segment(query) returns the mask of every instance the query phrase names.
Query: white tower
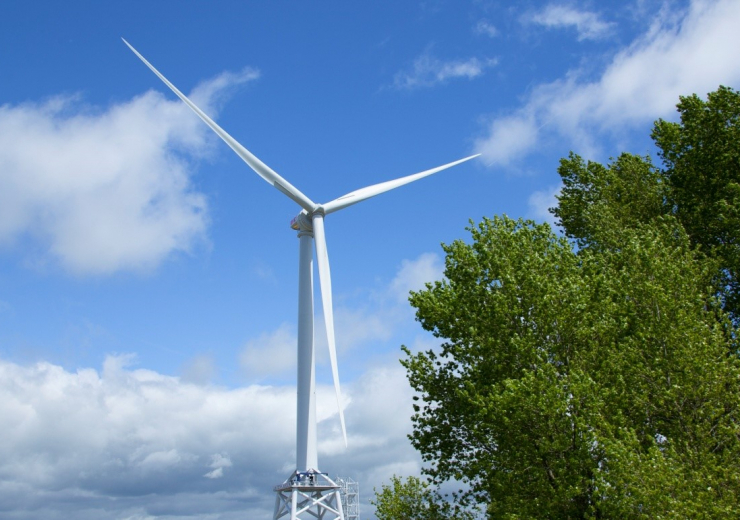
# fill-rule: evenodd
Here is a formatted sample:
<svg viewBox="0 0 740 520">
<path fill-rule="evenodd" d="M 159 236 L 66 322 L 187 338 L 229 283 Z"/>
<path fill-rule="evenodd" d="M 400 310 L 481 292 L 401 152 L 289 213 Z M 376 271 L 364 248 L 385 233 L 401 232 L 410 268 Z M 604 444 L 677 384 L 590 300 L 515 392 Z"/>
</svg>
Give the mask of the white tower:
<svg viewBox="0 0 740 520">
<path fill-rule="evenodd" d="M 303 210 L 291 221 L 291 227 L 298 232 L 300 247 L 299 260 L 298 353 L 296 470 L 284 483 L 276 487 L 275 520 L 290 515 L 290 520 L 309 518 L 327 520 L 346 520 L 340 498 L 339 486 L 318 470 L 316 416 L 313 287 L 313 245 L 315 249 L 329 354 L 342 432 L 346 446 L 347 439 L 338 373 L 334 332 L 331 280 L 324 225 L 324 218 L 329 214 L 388 191 L 477 157 L 478 154 L 408 176 L 359 189 L 324 204 L 317 204 L 246 149 L 203 112 L 173 85 L 124 39 L 125 44 L 190 108 L 263 179 L 299 205 Z"/>
</svg>

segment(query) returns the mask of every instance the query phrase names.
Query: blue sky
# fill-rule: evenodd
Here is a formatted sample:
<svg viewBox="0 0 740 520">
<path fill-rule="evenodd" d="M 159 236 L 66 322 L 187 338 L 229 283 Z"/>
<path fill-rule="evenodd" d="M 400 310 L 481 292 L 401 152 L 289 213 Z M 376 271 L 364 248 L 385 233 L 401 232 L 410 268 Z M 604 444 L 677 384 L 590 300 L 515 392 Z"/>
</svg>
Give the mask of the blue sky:
<svg viewBox="0 0 740 520">
<path fill-rule="evenodd" d="M 674 119 L 678 96 L 740 85 L 740 3 L 734 0 L 591 2 L 428 1 L 414 2 L 4 2 L 0 8 L 0 424 L 0 516 L 10 518 L 199 519 L 266 518 L 272 513 L 272 488 L 293 469 L 295 454 L 295 335 L 298 241 L 289 224 L 300 208 L 258 177 L 165 87 L 120 40 L 122 36 L 243 145 L 314 200 L 324 202 L 361 187 L 424 170 L 478 152 L 482 157 L 329 216 L 326 225 L 333 283 L 340 371 L 350 447 L 343 448 L 322 334 L 319 329 L 319 459 L 322 470 L 359 480 L 364 503 L 391 474 L 419 474 L 421 462 L 404 437 L 410 430 L 411 394 L 398 361 L 402 343 L 414 349 L 434 348 L 438 341 L 420 329 L 406 300 L 408 291 L 442 276 L 441 243 L 467 237 L 468 220 L 501 214 L 544 220 L 558 188 L 557 164 L 571 150 L 601 162 L 624 151 L 652 154 L 649 132 L 655 118 Z M 372 507 L 365 503 L 362 518 L 372 518 Z"/>
</svg>

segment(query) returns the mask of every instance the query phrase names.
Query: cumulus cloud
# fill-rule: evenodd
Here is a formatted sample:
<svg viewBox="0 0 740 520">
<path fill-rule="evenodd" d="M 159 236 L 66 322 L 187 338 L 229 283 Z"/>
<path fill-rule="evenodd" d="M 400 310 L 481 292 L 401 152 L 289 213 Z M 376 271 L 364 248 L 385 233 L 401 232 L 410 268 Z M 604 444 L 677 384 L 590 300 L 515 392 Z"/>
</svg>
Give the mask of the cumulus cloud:
<svg viewBox="0 0 740 520">
<path fill-rule="evenodd" d="M 444 61 L 433 56 L 427 51 L 415 59 L 410 70 L 398 72 L 395 76 L 393 86 L 398 89 L 409 90 L 425 87 L 429 87 L 459 78 L 473 79 L 483 74 L 485 70 L 496 65 L 498 60 L 491 58 L 481 59 L 473 57 L 468 59 Z"/>
<path fill-rule="evenodd" d="M 537 142 L 539 136 L 540 126 L 536 112 L 529 107 L 525 107 L 516 114 L 495 119 L 489 124 L 489 135 L 485 138 L 476 140 L 476 152 L 482 154 L 483 159 L 489 166 L 494 164 L 507 165 L 513 159 L 519 157 L 532 149 Z"/>
<path fill-rule="evenodd" d="M 535 87 L 524 105 L 516 111 L 494 119 L 489 123 L 487 134 L 477 140 L 475 148 L 489 165 L 504 165 L 531 152 L 547 137 L 560 137 L 586 155 L 598 150 L 596 136 L 615 135 L 635 125 L 644 125 L 659 117 L 673 116 L 679 96 L 694 93 L 702 94 L 714 90 L 721 84 L 736 84 L 740 79 L 740 65 L 735 49 L 740 48 L 740 33 L 736 30 L 740 19 L 740 3 L 733 0 L 693 0 L 688 8 L 678 15 L 665 11 L 661 12 L 648 32 L 638 38 L 627 48 L 617 53 L 596 81 L 585 80 L 578 71 L 572 71 L 563 79 Z"/>
<path fill-rule="evenodd" d="M 90 368 L 69 371 L 47 362 L 26 366 L 0 360 L 0 512 L 12 511 L 13 519 L 50 519 L 190 518 L 203 519 L 270 518 L 274 498 L 272 486 L 282 481 L 295 465 L 295 386 L 250 386 L 235 389 L 189 384 L 179 379 L 131 366 L 133 356 L 110 356 L 100 371 Z M 404 437 L 410 431 L 411 393 L 400 366 L 375 367 L 344 389 L 352 399 L 346 410 L 350 450 L 345 450 L 336 422 L 332 387 L 320 384 L 318 388 L 320 442 L 318 455 L 323 469 L 360 480 L 369 499 L 370 491 L 399 468 L 419 469 L 418 457 Z"/>
<path fill-rule="evenodd" d="M 230 467 L 233 465 L 229 457 L 219 454 L 215 454 L 212 458 L 212 462 L 210 467 L 215 468 L 211 471 L 205 474 L 204 477 L 212 479 L 218 478 L 222 478 L 224 474 L 224 467 Z"/>
<path fill-rule="evenodd" d="M 64 517 L 63 512 L 75 507 L 75 512 L 66 517 L 83 518 L 82 511 L 98 508 L 97 518 L 122 518 L 118 510 L 132 504 L 131 498 L 148 496 L 154 500 L 147 506 L 148 499 L 136 503 L 154 517 L 175 514 L 179 506 L 175 496 L 182 494 L 186 503 L 200 494 L 205 501 L 218 502 L 210 493 L 223 493 L 222 504 L 213 510 L 227 512 L 246 507 L 249 495 L 263 496 L 264 479 L 279 480 L 277 470 L 289 460 L 296 426 L 292 414 L 275 414 L 276 410 L 294 408 L 295 389 L 257 386 L 235 389 L 193 385 L 152 371 L 130 368 L 131 356 L 108 357 L 101 372 L 88 368 L 72 372 L 45 362 L 26 367 L 0 360 L 0 414 L 3 432 L 0 442 L 0 511 L 15 510 L 17 518 Z M 222 485 L 215 489 L 202 483 L 204 473 L 220 470 Z"/>
<path fill-rule="evenodd" d="M 613 24 L 604 22 L 597 13 L 579 10 L 569 5 L 565 5 L 549 4 L 541 10 L 532 13 L 524 17 L 523 22 L 540 25 L 549 28 L 574 28 L 577 32 L 579 41 L 590 39 L 597 39 L 602 38 L 609 34 L 613 28 Z"/>
<path fill-rule="evenodd" d="M 42 253 L 29 262 L 42 263 L 51 259 L 72 273 L 100 275 L 122 270 L 151 270 L 173 252 L 188 252 L 205 240 L 208 221 L 206 197 L 191 184 L 192 164 L 206 155 L 213 140 L 207 128 L 178 100 L 167 98 L 154 90 L 133 99 L 104 108 L 87 106 L 80 97 L 57 97 L 44 101 L 0 106 L 0 245 L 8 247 L 21 240 L 33 239 Z M 239 73 L 225 73 L 196 87 L 192 93 L 205 110 L 213 114 L 233 88 L 259 76 L 256 70 L 246 69 Z"/>
</svg>

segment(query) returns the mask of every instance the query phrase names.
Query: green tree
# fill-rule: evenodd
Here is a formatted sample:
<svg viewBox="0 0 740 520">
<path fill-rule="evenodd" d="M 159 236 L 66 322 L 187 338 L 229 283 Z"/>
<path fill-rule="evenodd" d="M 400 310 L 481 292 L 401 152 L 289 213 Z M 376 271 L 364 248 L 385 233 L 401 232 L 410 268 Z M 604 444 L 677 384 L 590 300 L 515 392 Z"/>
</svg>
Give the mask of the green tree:
<svg viewBox="0 0 740 520">
<path fill-rule="evenodd" d="M 376 517 L 380 520 L 473 520 L 473 515 L 448 502 L 434 489 L 426 482 L 412 475 L 405 480 L 393 475 L 390 485 L 383 485 L 381 491 L 375 490 L 375 499 L 370 501 L 376 508 Z"/>
<path fill-rule="evenodd" d="M 559 238 L 548 226 L 496 217 L 471 227 L 472 241 L 447 244 L 445 279 L 411 295 L 421 325 L 445 341 L 440 350 L 406 354 L 403 364 L 420 400 L 415 407 L 413 441 L 427 465 L 425 470 L 435 486 L 449 480 L 463 482 L 465 500 L 485 506 L 488 518 L 735 518 L 740 507 L 740 372 L 736 328 L 740 322 L 740 93 L 721 86 L 704 101 L 696 96 L 680 98 L 680 122 L 657 121 L 652 134 L 663 165 L 655 166 L 649 157 L 622 154 L 607 165 L 585 161 L 573 153 L 560 163 L 563 188 L 553 211 L 566 234 Z"/>
<path fill-rule="evenodd" d="M 469 487 L 466 499 L 485 506 L 489 518 L 639 518 L 734 517 L 740 505 L 740 438 L 740 370 L 735 356 L 728 355 L 730 336 L 724 314 L 712 296 L 713 266 L 698 258 L 680 224 L 670 215 L 619 227 L 622 211 L 611 211 L 593 228 L 599 245 L 575 250 L 566 239 L 557 237 L 548 226 L 502 218 L 486 219 L 471 229 L 472 243 L 458 241 L 446 246 L 445 279 L 411 295 L 423 328 L 446 340 L 439 352 L 410 353 L 402 362 L 421 401 L 415 408 L 412 442 L 427 464 L 426 471 L 436 484 L 455 478 Z M 643 159 L 627 157 L 644 174 L 651 177 Z"/>
</svg>

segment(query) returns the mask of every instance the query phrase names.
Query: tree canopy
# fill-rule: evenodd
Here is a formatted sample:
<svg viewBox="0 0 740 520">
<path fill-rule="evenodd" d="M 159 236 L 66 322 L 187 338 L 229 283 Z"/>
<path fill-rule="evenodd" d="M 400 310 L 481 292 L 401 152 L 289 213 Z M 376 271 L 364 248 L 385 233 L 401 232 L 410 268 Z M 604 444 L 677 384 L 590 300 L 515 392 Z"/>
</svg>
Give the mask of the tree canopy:
<svg viewBox="0 0 740 520">
<path fill-rule="evenodd" d="M 664 166 L 656 168 L 648 157 L 624 154 L 606 165 L 585 161 L 572 153 L 559 168 L 564 185 L 555 212 L 566 234 L 560 237 L 548 225 L 496 216 L 469 227 L 471 238 L 445 245 L 445 277 L 410 296 L 421 326 L 445 341 L 439 349 L 415 353 L 407 349 L 403 364 L 417 396 L 411 441 L 426 463 L 425 471 L 432 483 L 461 482 L 464 502 L 482 505 L 488 518 L 731 518 L 740 508 L 740 366 L 735 346 L 738 311 L 740 156 L 740 94 L 722 87 L 704 101 L 695 96 L 680 99 L 681 123 L 657 122 L 653 133 Z"/>
<path fill-rule="evenodd" d="M 675 216 L 696 252 L 715 261 L 714 284 L 726 310 L 735 323 L 740 319 L 740 93 L 725 87 L 708 94 L 706 102 L 695 95 L 681 98 L 677 106 L 681 122 L 656 121 L 652 136 L 663 164 L 657 169 L 649 158 L 623 154 L 608 167 L 592 161 L 586 162 L 574 154 L 561 161 L 559 172 L 564 184 L 558 206 L 551 209 L 566 233 L 580 247 L 598 247 L 603 238 L 601 234 L 616 226 L 627 227 L 651 222 L 662 215 Z"/>
<path fill-rule="evenodd" d="M 403 479 L 393 475 L 390 485 L 383 485 L 380 491 L 376 490 L 375 499 L 370 501 L 376 508 L 376 516 L 378 520 L 473 520 L 473 514 L 445 501 L 438 491 L 434 489 L 426 482 L 414 476 Z"/>
</svg>

